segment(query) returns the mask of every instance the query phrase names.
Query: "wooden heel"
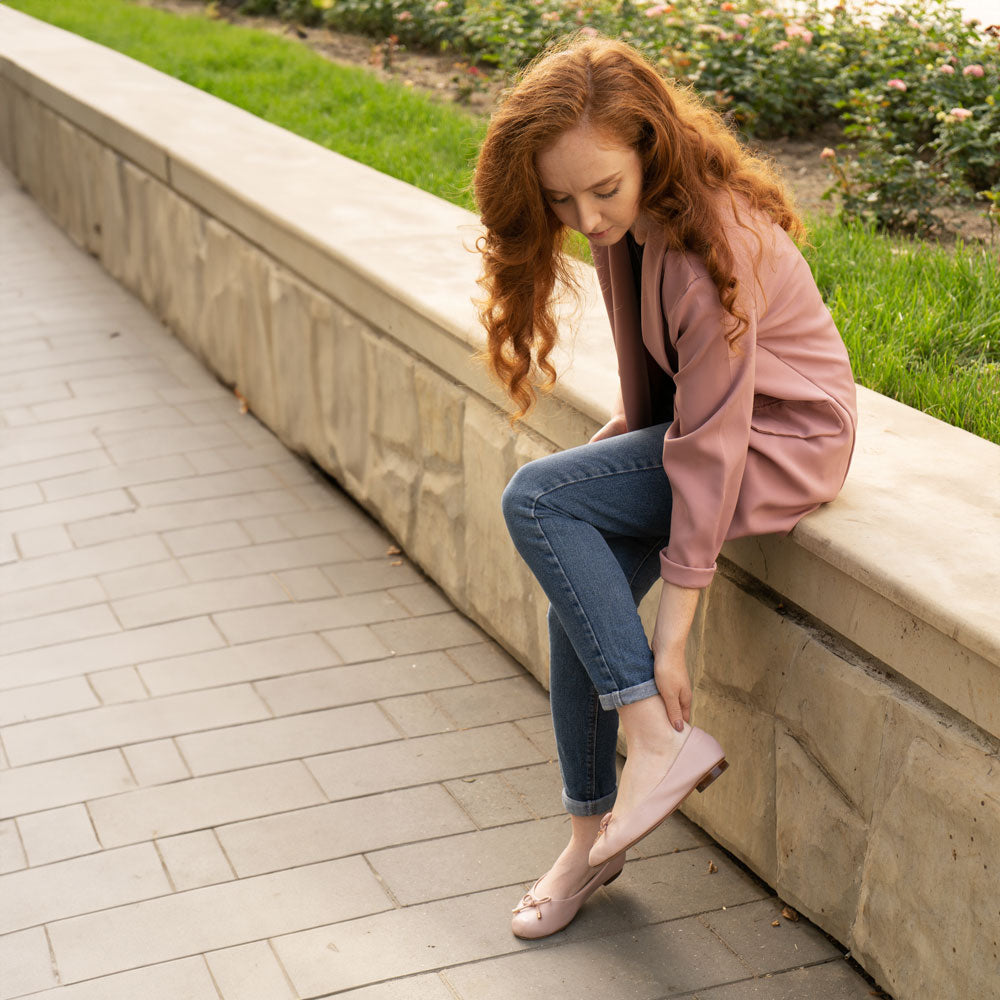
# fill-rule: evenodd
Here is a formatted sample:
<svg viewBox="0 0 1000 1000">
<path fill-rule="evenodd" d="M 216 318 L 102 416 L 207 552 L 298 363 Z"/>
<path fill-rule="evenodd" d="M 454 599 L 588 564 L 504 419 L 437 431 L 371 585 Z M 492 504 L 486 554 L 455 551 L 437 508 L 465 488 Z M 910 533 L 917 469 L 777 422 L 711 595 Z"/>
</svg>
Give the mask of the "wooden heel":
<svg viewBox="0 0 1000 1000">
<path fill-rule="evenodd" d="M 697 784 L 696 788 L 698 792 L 703 792 L 719 777 L 720 777 L 729 766 L 727 761 L 723 759 Z"/>
</svg>

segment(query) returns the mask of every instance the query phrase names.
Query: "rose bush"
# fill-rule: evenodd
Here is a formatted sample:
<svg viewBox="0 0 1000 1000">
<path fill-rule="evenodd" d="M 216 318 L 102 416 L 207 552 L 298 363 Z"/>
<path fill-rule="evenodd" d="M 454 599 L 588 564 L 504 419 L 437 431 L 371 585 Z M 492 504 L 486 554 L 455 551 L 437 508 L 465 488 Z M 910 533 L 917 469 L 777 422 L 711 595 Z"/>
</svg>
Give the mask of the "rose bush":
<svg viewBox="0 0 1000 1000">
<path fill-rule="evenodd" d="M 468 62 L 504 75 L 514 72 L 555 39 L 577 31 L 624 38 L 645 53 L 664 73 L 696 88 L 747 136 L 771 137 L 807 134 L 828 123 L 841 126 L 848 143 L 832 161 L 832 194 L 839 195 L 843 212 L 889 228 L 922 232 L 940 225 L 936 210 L 952 200 L 979 198 L 995 216 L 1000 199 L 1000 27 L 992 35 L 967 22 L 944 0 L 901 0 L 899 4 L 869 3 L 858 9 L 806 0 L 796 3 L 794 13 L 766 0 L 674 0 L 668 4 L 649 0 L 223 0 L 248 12 L 266 11 L 342 30 L 395 39 L 398 44 L 455 52 Z"/>
</svg>

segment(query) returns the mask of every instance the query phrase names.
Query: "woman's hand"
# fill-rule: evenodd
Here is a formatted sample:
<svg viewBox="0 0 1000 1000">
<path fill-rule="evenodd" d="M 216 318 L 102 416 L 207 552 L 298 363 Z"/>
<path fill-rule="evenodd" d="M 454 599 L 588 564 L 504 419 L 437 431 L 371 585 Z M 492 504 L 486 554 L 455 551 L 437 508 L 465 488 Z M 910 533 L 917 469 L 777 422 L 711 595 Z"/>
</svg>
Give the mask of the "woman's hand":
<svg viewBox="0 0 1000 1000">
<path fill-rule="evenodd" d="M 627 427 L 624 413 L 619 413 L 612 417 L 612 419 L 602 427 L 591 437 L 590 442 L 591 443 L 622 434 L 627 432 Z"/>
<path fill-rule="evenodd" d="M 663 581 L 652 645 L 654 657 L 654 677 L 659 693 L 665 704 L 670 723 L 679 731 L 683 731 L 683 723 L 690 723 L 692 690 L 685 658 L 686 642 L 696 608 L 700 590 L 685 588 Z"/>
<path fill-rule="evenodd" d="M 665 704 L 670 723 L 678 732 L 683 730 L 681 722 L 690 723 L 691 714 L 692 692 L 689 674 L 686 665 L 683 647 L 678 650 L 671 648 L 655 655 L 654 677 L 659 693 Z"/>
</svg>

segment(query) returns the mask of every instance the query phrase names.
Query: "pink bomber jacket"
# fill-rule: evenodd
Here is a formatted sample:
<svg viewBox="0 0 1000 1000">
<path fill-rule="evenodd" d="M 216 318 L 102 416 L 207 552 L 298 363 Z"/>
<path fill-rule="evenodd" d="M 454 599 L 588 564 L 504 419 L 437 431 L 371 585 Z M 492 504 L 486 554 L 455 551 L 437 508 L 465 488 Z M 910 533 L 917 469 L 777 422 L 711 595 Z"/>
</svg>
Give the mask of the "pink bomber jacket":
<svg viewBox="0 0 1000 1000">
<path fill-rule="evenodd" d="M 726 232 L 737 261 L 738 300 L 750 323 L 733 350 L 724 339 L 729 318 L 700 256 L 666 249 L 664 233 L 656 229 L 647 236 L 642 263 L 642 301 L 638 303 L 627 242 L 592 249 L 613 332 L 628 429 L 656 424 L 663 370 L 675 381 L 674 418 L 664 437 L 663 464 L 673 492 L 669 543 L 661 552 L 661 578 L 684 587 L 701 588 L 710 584 L 724 540 L 750 535 L 788 532 L 802 516 L 837 496 L 846 476 L 856 435 L 856 393 L 846 349 L 802 255 L 787 234 L 774 223 L 743 212 L 761 238 L 734 222 Z"/>
</svg>

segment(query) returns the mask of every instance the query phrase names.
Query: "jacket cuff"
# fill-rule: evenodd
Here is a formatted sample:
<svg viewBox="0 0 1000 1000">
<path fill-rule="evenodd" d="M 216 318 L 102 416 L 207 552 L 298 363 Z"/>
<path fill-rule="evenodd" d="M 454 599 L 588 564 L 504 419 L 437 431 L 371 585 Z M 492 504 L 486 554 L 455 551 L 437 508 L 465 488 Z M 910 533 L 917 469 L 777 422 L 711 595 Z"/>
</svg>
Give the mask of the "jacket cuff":
<svg viewBox="0 0 1000 1000">
<path fill-rule="evenodd" d="M 666 557 L 666 550 L 660 550 L 661 578 L 667 582 L 690 589 L 703 589 L 711 583 L 717 568 L 715 562 L 710 568 L 702 568 L 686 566 L 672 561 Z"/>
</svg>

